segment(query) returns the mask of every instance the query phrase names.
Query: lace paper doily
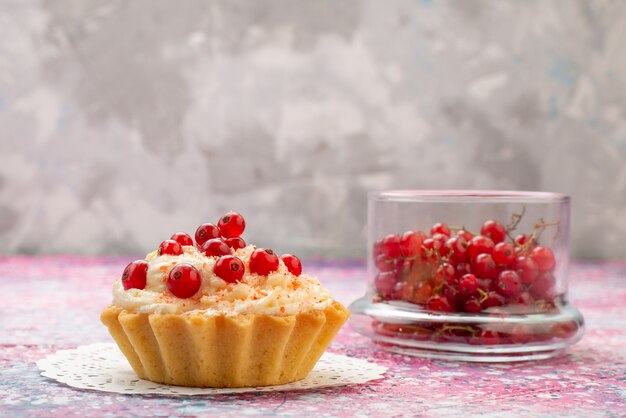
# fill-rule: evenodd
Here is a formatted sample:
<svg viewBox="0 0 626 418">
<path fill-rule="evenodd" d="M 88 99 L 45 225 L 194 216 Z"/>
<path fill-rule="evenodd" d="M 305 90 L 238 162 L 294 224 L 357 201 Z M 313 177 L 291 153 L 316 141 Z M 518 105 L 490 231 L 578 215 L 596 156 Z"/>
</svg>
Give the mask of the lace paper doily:
<svg viewBox="0 0 626 418">
<path fill-rule="evenodd" d="M 164 385 L 140 379 L 135 374 L 117 346 L 111 343 L 96 343 L 67 350 L 60 350 L 38 361 L 37 365 L 41 371 L 41 375 L 76 388 L 107 392 L 130 394 L 185 395 L 206 395 L 238 393 L 298 390 L 365 383 L 372 380 L 381 379 L 388 368 L 364 360 L 330 353 L 325 353 L 318 362 L 312 372 L 303 380 L 285 385 L 250 388 L 195 388 Z"/>
</svg>

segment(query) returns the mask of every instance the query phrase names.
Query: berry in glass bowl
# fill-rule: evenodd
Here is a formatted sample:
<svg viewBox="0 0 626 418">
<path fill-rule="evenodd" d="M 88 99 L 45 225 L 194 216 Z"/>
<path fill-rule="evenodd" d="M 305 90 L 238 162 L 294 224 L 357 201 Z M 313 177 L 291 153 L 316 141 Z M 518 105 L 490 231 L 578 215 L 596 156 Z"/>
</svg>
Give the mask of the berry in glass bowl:
<svg viewBox="0 0 626 418">
<path fill-rule="evenodd" d="M 371 279 L 367 294 L 352 304 L 357 330 L 394 351 L 417 355 L 475 361 L 505 361 L 547 358 L 558 354 L 583 336 L 583 317 L 567 300 L 567 280 L 569 217 L 569 198 L 560 194 L 529 192 L 424 191 L 391 191 L 370 194 L 368 221 L 369 258 L 368 269 Z M 574 330 L 563 334 L 562 329 Z"/>
</svg>

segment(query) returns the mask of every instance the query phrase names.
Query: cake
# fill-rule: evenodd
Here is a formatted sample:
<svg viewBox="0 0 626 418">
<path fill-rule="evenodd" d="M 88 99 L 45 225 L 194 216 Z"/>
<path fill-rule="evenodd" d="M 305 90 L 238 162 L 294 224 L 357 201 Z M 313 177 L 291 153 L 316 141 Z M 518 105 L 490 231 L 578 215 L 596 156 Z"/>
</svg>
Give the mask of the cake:
<svg viewBox="0 0 626 418">
<path fill-rule="evenodd" d="M 165 384 L 201 387 L 250 387 L 285 384 L 305 378 L 349 316 L 348 310 L 335 300 L 316 278 L 303 274 L 300 259 L 288 253 L 278 257 L 273 251 L 246 244 L 241 236 L 246 224 L 240 214 L 230 212 L 221 217 L 217 225 L 203 223 L 195 233 L 196 247 L 190 235 L 178 232 L 142 260 L 132 261 L 113 285 L 113 303 L 102 311 L 100 318 L 139 378 Z"/>
</svg>

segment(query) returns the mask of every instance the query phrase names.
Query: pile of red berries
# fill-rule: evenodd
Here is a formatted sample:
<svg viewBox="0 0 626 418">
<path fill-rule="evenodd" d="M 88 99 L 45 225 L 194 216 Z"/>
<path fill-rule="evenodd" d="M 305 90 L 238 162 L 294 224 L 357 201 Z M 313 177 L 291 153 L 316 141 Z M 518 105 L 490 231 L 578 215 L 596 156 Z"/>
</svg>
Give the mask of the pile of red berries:
<svg viewBox="0 0 626 418">
<path fill-rule="evenodd" d="M 206 256 L 218 258 L 213 271 L 220 278 L 229 283 L 235 283 L 241 281 L 245 272 L 245 266 L 241 259 L 233 255 L 233 251 L 245 247 L 246 243 L 241 237 L 245 227 L 245 221 L 242 215 L 235 212 L 228 212 L 221 217 L 217 224 L 206 223 L 199 226 L 195 233 L 195 239 L 198 250 Z M 201 277 L 199 271 L 193 266 L 187 263 L 181 263 L 174 266 L 170 271 L 166 283 L 169 290 L 174 296 L 181 298 L 188 298 L 194 296 L 201 287 Z M 267 275 L 277 270 L 279 266 L 279 258 L 271 249 L 256 248 L 250 256 L 249 265 L 250 272 L 263 276 Z M 130 263 L 125 269 L 121 279 L 125 291 L 132 288 L 144 289 L 146 285 L 148 262 L 144 260 L 137 260 Z M 184 253 L 183 246 L 193 246 L 194 242 L 190 235 L 179 232 L 172 235 L 170 239 L 163 241 L 159 246 L 158 255 L 180 256 Z M 302 269 L 301 262 L 296 256 L 289 254 L 284 254 L 280 258 L 290 272 L 296 276 L 300 276 Z"/>
<path fill-rule="evenodd" d="M 549 247 L 539 245 L 538 237 L 545 224 L 540 224 L 529 234 L 511 235 L 517 223 L 507 228 L 499 221 L 489 220 L 482 225 L 479 234 L 472 233 L 463 228 L 451 228 L 442 223 L 434 224 L 428 234 L 421 231 L 408 231 L 401 235 L 390 235 L 375 243 L 373 249 L 373 261 L 377 270 L 375 288 L 379 298 L 383 300 L 398 300 L 413 303 L 433 311 L 475 313 L 492 311 L 515 305 L 515 312 L 522 313 L 534 312 L 552 308 L 556 297 L 554 271 L 556 265 L 555 256 Z"/>
</svg>

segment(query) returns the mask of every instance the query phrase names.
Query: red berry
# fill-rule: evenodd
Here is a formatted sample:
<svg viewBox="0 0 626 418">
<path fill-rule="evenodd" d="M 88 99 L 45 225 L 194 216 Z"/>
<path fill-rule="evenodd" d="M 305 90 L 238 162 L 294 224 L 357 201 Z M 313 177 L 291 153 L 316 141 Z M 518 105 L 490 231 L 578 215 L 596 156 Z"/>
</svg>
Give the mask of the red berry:
<svg viewBox="0 0 626 418">
<path fill-rule="evenodd" d="M 391 259 L 397 258 L 401 255 L 400 242 L 400 238 L 396 235 L 389 235 L 383 239 L 382 246 L 382 251 L 384 255 L 388 258 L 393 258 Z"/>
<path fill-rule="evenodd" d="M 487 296 L 487 297 L 482 303 L 483 309 L 500 306 L 504 305 L 505 301 L 504 297 L 495 291 L 490 291 Z"/>
<path fill-rule="evenodd" d="M 171 240 L 164 240 L 160 245 L 158 251 L 158 255 L 170 255 L 177 256 L 182 254 L 183 252 L 182 246 L 177 241 Z"/>
<path fill-rule="evenodd" d="M 435 240 L 431 238 L 428 238 L 424 240 L 423 244 L 424 254 L 423 252 L 423 257 L 429 258 L 436 259 L 436 254 L 438 254 L 441 246 L 441 242 L 439 240 Z"/>
<path fill-rule="evenodd" d="M 467 248 L 470 258 L 474 259 L 481 254 L 491 254 L 493 250 L 494 246 L 494 242 L 490 238 L 480 235 L 476 236 L 470 240 Z"/>
<path fill-rule="evenodd" d="M 235 250 L 243 248 L 247 247 L 246 246 L 246 244 L 244 240 L 240 237 L 232 237 L 230 238 L 226 238 L 224 241 L 225 245 L 226 244 L 230 247 Z"/>
<path fill-rule="evenodd" d="M 237 237 L 241 236 L 245 228 L 245 221 L 242 215 L 235 212 L 228 212 L 221 217 L 218 222 L 218 225 L 221 235 L 226 238 Z"/>
<path fill-rule="evenodd" d="M 402 236 L 399 242 L 400 252 L 402 256 L 406 258 L 418 256 L 422 251 L 422 246 L 425 236 L 423 232 L 407 231 Z"/>
<path fill-rule="evenodd" d="M 432 227 L 430 231 L 430 235 L 433 236 L 436 234 L 441 234 L 449 238 L 451 235 L 449 227 L 446 224 L 442 223 L 437 223 L 432 226 Z"/>
<path fill-rule="evenodd" d="M 173 234 L 170 239 L 175 241 L 179 243 L 182 246 L 193 246 L 193 239 L 187 234 L 182 232 L 178 232 L 178 233 Z"/>
<path fill-rule="evenodd" d="M 481 330 L 479 334 L 470 338 L 468 342 L 475 345 L 495 345 L 500 343 L 500 338 L 499 334 L 495 331 L 487 330 Z"/>
<path fill-rule="evenodd" d="M 527 292 L 522 292 L 515 300 L 515 302 L 522 305 L 531 305 L 534 301 L 534 300 L 531 295 Z"/>
<path fill-rule="evenodd" d="M 435 234 L 430 237 L 437 242 L 439 243 L 437 245 L 440 250 L 443 246 L 444 246 L 449 237 L 446 236 L 446 235 L 438 233 Z"/>
<path fill-rule="evenodd" d="M 442 291 L 442 295 L 446 297 L 451 306 L 451 310 L 453 311 L 456 309 L 456 305 L 460 303 L 462 298 L 456 287 L 452 286 L 444 286 Z"/>
<path fill-rule="evenodd" d="M 527 235 L 523 234 L 518 234 L 514 239 L 516 245 L 519 246 L 525 246 L 530 240 L 530 239 Z"/>
<path fill-rule="evenodd" d="M 297 256 L 289 254 L 283 254 L 280 258 L 283 262 L 287 268 L 290 273 L 296 276 L 300 275 L 302 271 L 302 266 L 301 262 Z"/>
<path fill-rule="evenodd" d="M 195 233 L 195 239 L 198 246 L 199 247 L 207 241 L 211 239 L 218 238 L 220 237 L 220 232 L 219 228 L 215 225 L 208 223 L 200 225 L 197 229 Z"/>
<path fill-rule="evenodd" d="M 483 278 L 493 279 L 497 277 L 498 272 L 498 268 L 491 255 L 487 254 L 479 254 L 471 263 L 471 271 L 476 275 Z"/>
<path fill-rule="evenodd" d="M 377 292 L 379 295 L 386 299 L 391 299 L 394 293 L 397 281 L 395 272 L 381 272 L 376 276 L 374 284 Z"/>
<path fill-rule="evenodd" d="M 251 254 L 250 259 L 250 271 L 259 275 L 267 275 L 272 272 L 277 270 L 279 266 L 279 259 L 271 249 L 258 248 Z"/>
<path fill-rule="evenodd" d="M 452 312 L 453 308 L 450 302 L 446 296 L 441 295 L 437 295 L 430 298 L 427 303 L 428 309 L 435 311 L 448 312 Z"/>
<path fill-rule="evenodd" d="M 463 306 L 464 307 L 464 311 L 470 313 L 477 313 L 481 311 L 482 309 L 482 305 L 478 297 L 469 297 L 465 302 Z"/>
<path fill-rule="evenodd" d="M 532 296 L 537 299 L 547 299 L 551 298 L 554 290 L 555 284 L 555 279 L 553 275 L 549 272 L 540 273 L 532 282 L 529 290 Z"/>
<path fill-rule="evenodd" d="M 457 287 L 461 295 L 465 296 L 469 296 L 476 292 L 479 287 L 479 283 L 477 277 L 473 274 L 466 274 L 460 279 Z"/>
<path fill-rule="evenodd" d="M 530 327 L 526 325 L 522 324 L 518 324 L 512 329 L 509 336 L 512 342 L 519 344 L 524 344 L 531 341 L 533 337 L 533 333 Z"/>
<path fill-rule="evenodd" d="M 210 240 L 209 240 L 202 244 L 200 248 L 200 252 L 204 253 L 208 257 L 214 256 L 218 256 L 231 255 L 232 251 L 230 247 L 220 239 L 215 238 Z"/>
<path fill-rule="evenodd" d="M 530 257 L 518 257 L 515 265 L 515 269 L 518 273 L 520 277 L 523 284 L 528 285 L 536 278 L 539 273 L 539 270 L 536 264 Z"/>
<path fill-rule="evenodd" d="M 461 263 L 460 263 L 455 266 L 455 275 L 457 279 L 459 279 L 465 275 L 471 273 L 471 268 L 469 263 L 465 262 Z"/>
<path fill-rule="evenodd" d="M 436 284 L 440 284 L 444 282 L 444 281 L 450 285 L 454 284 L 455 280 L 455 272 L 454 267 L 448 263 L 444 263 L 435 269 L 433 276 L 433 279 Z"/>
<path fill-rule="evenodd" d="M 489 238 L 496 244 L 501 242 L 505 240 L 507 232 L 506 228 L 500 222 L 492 220 L 487 220 L 489 221 L 485 222 L 481 229 L 481 235 L 485 236 Z"/>
<path fill-rule="evenodd" d="M 128 264 L 124 270 L 121 280 L 124 289 L 127 290 L 131 288 L 141 289 L 145 289 L 147 274 L 148 266 L 148 262 L 144 260 L 137 260 Z"/>
<path fill-rule="evenodd" d="M 538 246 L 532 250 L 530 256 L 537 265 L 540 271 L 545 271 L 552 270 L 555 265 L 555 258 L 553 253 L 550 248 Z"/>
<path fill-rule="evenodd" d="M 442 248 L 444 255 L 448 256 L 450 260 L 456 263 L 464 262 L 468 260 L 468 256 L 467 249 L 468 244 L 462 236 L 458 236 L 448 239 Z"/>
<path fill-rule="evenodd" d="M 226 255 L 219 258 L 216 263 L 214 267 L 214 273 L 219 277 L 225 281 L 229 283 L 234 283 L 239 282 L 242 278 L 244 274 L 245 270 L 243 262 L 237 257 L 230 255 Z"/>
<path fill-rule="evenodd" d="M 489 279 L 485 279 L 479 278 L 478 280 L 479 284 L 479 288 L 486 292 L 495 291 L 496 289 L 496 285 L 495 280 Z"/>
<path fill-rule="evenodd" d="M 473 234 L 466 230 L 462 229 L 457 232 L 457 236 L 462 237 L 465 241 L 469 243 L 470 240 L 474 237 Z"/>
<path fill-rule="evenodd" d="M 502 295 L 506 297 L 513 298 L 517 297 L 522 291 L 522 285 L 521 280 L 519 276 L 515 271 L 510 270 L 506 270 L 501 272 L 496 282 L 496 288 L 498 292 Z"/>
<path fill-rule="evenodd" d="M 382 240 L 381 240 L 374 242 L 372 254 L 373 252 L 373 257 L 375 258 L 378 256 L 383 254 L 383 244 Z"/>
<path fill-rule="evenodd" d="M 201 277 L 199 272 L 194 266 L 184 263 L 175 265 L 170 271 L 167 280 L 167 286 L 170 292 L 175 296 L 179 298 L 188 298 L 196 294 L 201 285 Z"/>
<path fill-rule="evenodd" d="M 378 270 L 382 272 L 387 272 L 392 271 L 396 269 L 397 264 L 396 260 L 388 259 L 383 255 L 378 255 L 380 256 L 377 256 L 374 262 Z"/>
<path fill-rule="evenodd" d="M 493 258 L 495 262 L 499 264 L 506 265 L 510 264 L 514 262 L 516 258 L 515 249 L 513 245 L 509 243 L 502 242 L 497 244 L 496 244 L 492 253 Z"/>
</svg>

